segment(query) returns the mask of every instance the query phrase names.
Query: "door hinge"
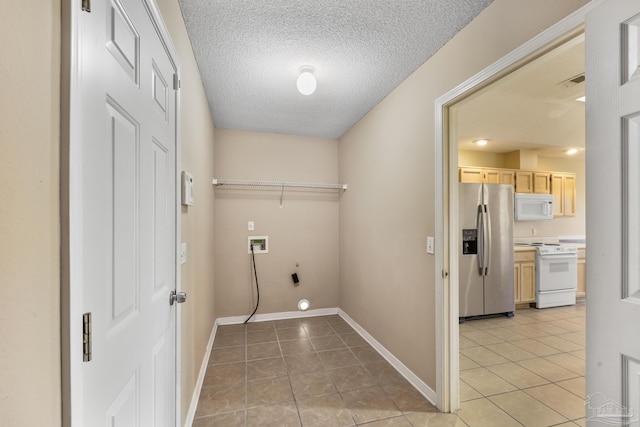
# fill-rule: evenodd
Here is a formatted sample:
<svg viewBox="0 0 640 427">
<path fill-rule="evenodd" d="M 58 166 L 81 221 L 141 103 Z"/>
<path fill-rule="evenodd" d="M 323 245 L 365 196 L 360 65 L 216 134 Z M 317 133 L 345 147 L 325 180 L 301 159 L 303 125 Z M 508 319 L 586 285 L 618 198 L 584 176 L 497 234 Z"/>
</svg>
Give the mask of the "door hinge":
<svg viewBox="0 0 640 427">
<path fill-rule="evenodd" d="M 92 313 L 83 313 L 83 361 L 88 362 L 92 360 Z"/>
<path fill-rule="evenodd" d="M 91 0 L 82 0 L 82 11 L 91 13 Z"/>
<path fill-rule="evenodd" d="M 173 89 L 177 91 L 180 87 L 180 80 L 177 74 L 174 74 L 173 83 Z"/>
</svg>

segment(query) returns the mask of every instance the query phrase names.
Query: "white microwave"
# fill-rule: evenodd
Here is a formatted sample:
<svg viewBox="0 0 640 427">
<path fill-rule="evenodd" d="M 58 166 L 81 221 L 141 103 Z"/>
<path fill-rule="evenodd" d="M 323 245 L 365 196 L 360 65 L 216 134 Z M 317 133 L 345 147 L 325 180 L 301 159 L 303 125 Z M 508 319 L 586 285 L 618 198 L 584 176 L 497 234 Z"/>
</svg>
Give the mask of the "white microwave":
<svg viewBox="0 0 640 427">
<path fill-rule="evenodd" d="M 553 219 L 553 196 L 548 194 L 537 194 L 515 193 L 514 210 L 514 221 L 530 221 L 549 220 Z"/>
</svg>

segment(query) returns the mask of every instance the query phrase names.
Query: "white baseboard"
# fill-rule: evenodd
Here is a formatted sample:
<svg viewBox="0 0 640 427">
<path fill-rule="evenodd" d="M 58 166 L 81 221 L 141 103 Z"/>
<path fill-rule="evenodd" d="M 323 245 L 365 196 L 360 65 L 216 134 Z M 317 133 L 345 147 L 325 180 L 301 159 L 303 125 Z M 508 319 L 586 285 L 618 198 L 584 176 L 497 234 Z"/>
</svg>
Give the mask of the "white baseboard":
<svg viewBox="0 0 640 427">
<path fill-rule="evenodd" d="M 215 321 L 212 330 L 201 365 L 200 371 L 197 379 L 189 408 L 185 422 L 185 427 L 191 427 L 193 423 L 200 395 L 212 349 L 213 344 L 217 330 L 218 322 Z"/>
<path fill-rule="evenodd" d="M 435 406 L 437 398 L 434 390 L 432 389 L 383 346 L 347 314 L 341 308 L 338 314 L 389 363 L 408 381 L 431 403 Z"/>
<path fill-rule="evenodd" d="M 282 312 L 276 313 L 259 314 L 254 316 L 249 323 L 278 320 L 299 318 L 312 317 L 331 315 L 335 315 L 339 313 L 339 308 L 325 308 L 323 309 L 319 309 L 303 311 Z M 239 324 L 244 322 L 248 316 L 235 316 L 231 317 L 218 318 L 216 321 L 217 325 L 224 325 Z"/>
<path fill-rule="evenodd" d="M 398 359 L 340 308 L 326 308 L 313 310 L 273 313 L 255 315 L 249 323 L 287 319 L 301 318 L 334 315 L 338 315 L 342 318 L 386 360 L 430 402 L 435 406 L 436 398 L 436 393 Z M 233 316 L 216 319 L 209 340 L 189 408 L 184 427 L 190 427 L 193 423 L 207 367 L 218 326 L 223 325 L 242 324 L 248 316 Z"/>
</svg>

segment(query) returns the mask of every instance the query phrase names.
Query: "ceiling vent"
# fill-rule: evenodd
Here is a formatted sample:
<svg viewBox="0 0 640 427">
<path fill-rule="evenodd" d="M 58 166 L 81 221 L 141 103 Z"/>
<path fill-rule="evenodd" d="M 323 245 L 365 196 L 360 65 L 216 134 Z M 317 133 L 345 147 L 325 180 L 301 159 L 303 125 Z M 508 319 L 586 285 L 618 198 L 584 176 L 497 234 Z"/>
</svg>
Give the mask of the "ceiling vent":
<svg viewBox="0 0 640 427">
<path fill-rule="evenodd" d="M 567 87 L 573 86 L 584 82 L 585 80 L 585 75 L 586 74 L 582 73 L 580 74 L 572 77 L 566 80 L 559 83 L 557 84 Z"/>
</svg>

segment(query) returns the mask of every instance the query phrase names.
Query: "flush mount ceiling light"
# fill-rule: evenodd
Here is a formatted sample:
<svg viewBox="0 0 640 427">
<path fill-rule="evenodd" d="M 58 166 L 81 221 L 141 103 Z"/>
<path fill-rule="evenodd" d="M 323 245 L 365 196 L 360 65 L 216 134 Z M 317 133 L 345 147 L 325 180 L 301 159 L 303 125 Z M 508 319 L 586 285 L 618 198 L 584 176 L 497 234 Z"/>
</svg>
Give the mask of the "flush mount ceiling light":
<svg viewBox="0 0 640 427">
<path fill-rule="evenodd" d="M 483 146 L 487 145 L 488 141 L 487 139 L 479 139 L 481 140 L 477 140 L 473 141 L 475 144 L 479 146 Z"/>
<path fill-rule="evenodd" d="M 310 304 L 308 300 L 306 299 L 301 299 L 298 303 L 298 309 L 301 311 L 305 311 L 309 308 Z"/>
<path fill-rule="evenodd" d="M 569 155 L 573 155 L 577 153 L 578 151 L 578 149 L 576 148 L 571 148 L 567 150 L 566 149 L 566 154 Z"/>
<path fill-rule="evenodd" d="M 301 66 L 300 69 L 300 74 L 297 79 L 297 88 L 300 93 L 304 95 L 311 95 L 315 90 L 317 85 L 316 80 L 313 74 L 314 68 L 310 66 Z"/>
</svg>

